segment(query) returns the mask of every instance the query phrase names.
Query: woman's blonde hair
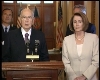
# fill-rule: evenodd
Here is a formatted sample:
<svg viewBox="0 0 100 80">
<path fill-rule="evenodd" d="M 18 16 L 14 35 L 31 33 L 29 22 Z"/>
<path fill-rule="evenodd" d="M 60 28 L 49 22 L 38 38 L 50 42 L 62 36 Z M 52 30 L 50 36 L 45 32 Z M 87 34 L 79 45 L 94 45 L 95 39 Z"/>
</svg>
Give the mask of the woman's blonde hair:
<svg viewBox="0 0 100 80">
<path fill-rule="evenodd" d="M 71 19 L 70 22 L 69 26 L 70 30 L 74 32 L 75 31 L 73 25 L 73 18 L 76 16 L 80 16 L 82 18 L 83 26 L 83 31 L 86 31 L 88 27 L 89 23 L 87 16 L 83 13 L 81 12 L 77 13 L 74 13 L 74 14 Z"/>
</svg>

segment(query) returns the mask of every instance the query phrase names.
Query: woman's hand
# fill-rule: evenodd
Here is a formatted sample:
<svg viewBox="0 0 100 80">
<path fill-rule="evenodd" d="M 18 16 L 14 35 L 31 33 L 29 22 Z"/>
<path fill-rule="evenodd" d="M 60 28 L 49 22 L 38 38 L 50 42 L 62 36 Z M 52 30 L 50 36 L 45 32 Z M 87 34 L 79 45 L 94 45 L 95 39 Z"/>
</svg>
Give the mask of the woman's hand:
<svg viewBox="0 0 100 80">
<path fill-rule="evenodd" d="M 86 78 L 83 74 L 82 76 L 77 77 L 73 80 L 86 80 Z"/>
</svg>

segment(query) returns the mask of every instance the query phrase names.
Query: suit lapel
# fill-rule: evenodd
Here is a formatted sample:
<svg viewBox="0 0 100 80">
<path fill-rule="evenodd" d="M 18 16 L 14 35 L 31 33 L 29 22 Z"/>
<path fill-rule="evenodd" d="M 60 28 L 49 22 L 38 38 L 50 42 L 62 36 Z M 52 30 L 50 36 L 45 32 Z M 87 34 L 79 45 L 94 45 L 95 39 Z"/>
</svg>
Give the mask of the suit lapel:
<svg viewBox="0 0 100 80">
<path fill-rule="evenodd" d="M 9 31 L 13 30 L 13 27 L 10 25 Z"/>
<path fill-rule="evenodd" d="M 78 57 L 77 46 L 75 39 L 75 35 L 74 33 L 73 37 L 72 41 L 73 39 L 72 43 L 73 42 L 72 44 L 74 52 L 76 57 L 80 58 L 84 55 L 86 48 L 85 49 L 86 43 L 86 35 L 85 35 L 83 44 L 82 49 L 81 55 L 79 56 Z M 85 34 L 86 34 L 86 33 L 85 32 Z"/>
<path fill-rule="evenodd" d="M 5 36 L 4 30 L 2 25 L 2 40 L 3 42 L 5 37 L 4 34 Z"/>
<path fill-rule="evenodd" d="M 33 28 L 32 28 L 31 32 L 30 41 L 30 52 L 31 54 L 33 50 L 34 51 L 35 47 L 35 35 L 36 35 Z M 34 52 L 33 52 L 33 53 L 34 53 Z"/>
<path fill-rule="evenodd" d="M 35 37 L 34 33 L 35 35 L 34 30 L 33 28 L 31 31 L 30 42 L 30 43 L 35 42 L 32 40 L 35 40 L 34 35 Z"/>
<path fill-rule="evenodd" d="M 75 34 L 73 34 L 72 41 L 72 45 L 73 49 L 72 52 L 74 52 L 74 56 L 77 57 L 79 57 L 77 51 L 77 45 L 75 39 Z"/>
<path fill-rule="evenodd" d="M 82 52 L 80 56 L 80 57 L 84 56 L 86 48 L 87 45 L 85 45 L 89 43 L 85 43 L 88 41 L 86 40 L 87 38 L 86 39 L 87 36 L 85 31 L 85 35 L 83 44 L 82 48 Z"/>
<path fill-rule="evenodd" d="M 2 31 L 4 34 L 4 30 L 2 25 Z"/>
<path fill-rule="evenodd" d="M 86 37 L 88 36 L 85 35 L 83 44 L 82 49 L 81 55 L 79 57 L 78 54 L 77 49 L 76 40 L 75 43 L 75 47 L 74 45 L 75 49 L 75 54 L 76 54 L 78 58 L 82 58 L 84 55 L 86 48 L 86 43 L 87 45 L 86 41 Z M 74 39 L 75 40 L 75 36 Z M 86 35 L 86 32 L 85 33 Z"/>
<path fill-rule="evenodd" d="M 10 26 L 9 31 L 11 31 L 12 27 L 13 26 Z"/>
<path fill-rule="evenodd" d="M 18 44 L 18 47 L 22 52 L 23 50 L 22 54 L 23 52 L 26 53 L 26 47 L 23 36 L 21 30 L 21 28 L 19 28 L 17 34 L 16 32 L 15 40 L 16 38 L 15 42 L 16 40 L 16 44 Z"/>
<path fill-rule="evenodd" d="M 21 28 L 18 29 L 18 33 L 16 33 L 16 34 L 15 38 L 16 36 L 16 40 L 19 44 L 20 43 L 25 46 L 25 44 L 23 36 L 21 30 Z"/>
</svg>

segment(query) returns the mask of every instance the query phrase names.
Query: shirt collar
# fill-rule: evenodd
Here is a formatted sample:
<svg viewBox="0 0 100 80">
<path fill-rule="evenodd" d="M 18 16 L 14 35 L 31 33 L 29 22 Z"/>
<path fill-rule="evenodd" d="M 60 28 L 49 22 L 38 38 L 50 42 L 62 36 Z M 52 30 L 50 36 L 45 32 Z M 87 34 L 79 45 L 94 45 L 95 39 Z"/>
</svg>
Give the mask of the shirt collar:
<svg viewBox="0 0 100 80">
<path fill-rule="evenodd" d="M 33 29 L 29 28 L 31 29 L 27 32 L 21 27 L 21 31 L 24 39 L 25 39 L 25 34 L 28 33 L 29 34 L 28 38 L 30 41 L 31 30 Z"/>
<path fill-rule="evenodd" d="M 2 24 L 4 31 L 5 29 L 7 27 L 7 33 L 9 31 L 10 27 L 10 26 L 11 25 L 5 27 L 3 24 Z"/>
</svg>

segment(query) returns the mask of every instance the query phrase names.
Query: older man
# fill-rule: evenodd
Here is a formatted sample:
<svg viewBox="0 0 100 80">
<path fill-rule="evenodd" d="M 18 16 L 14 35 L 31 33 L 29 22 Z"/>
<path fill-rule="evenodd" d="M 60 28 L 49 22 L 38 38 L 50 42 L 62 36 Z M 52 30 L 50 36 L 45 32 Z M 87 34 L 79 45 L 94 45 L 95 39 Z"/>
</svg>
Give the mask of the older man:
<svg viewBox="0 0 100 80">
<path fill-rule="evenodd" d="M 49 56 L 47 47 L 45 37 L 43 33 L 44 32 L 38 31 L 32 28 L 33 20 L 34 20 L 33 16 L 33 12 L 28 8 L 26 8 L 22 10 L 20 15 L 21 23 L 22 26 L 20 28 L 13 31 L 9 32 L 7 39 L 5 43 L 6 48 L 5 49 L 5 55 L 3 57 L 2 61 L 11 62 L 25 62 L 26 60 L 26 56 L 27 52 L 29 54 L 33 54 L 32 53 L 34 54 L 36 51 L 35 46 L 36 48 L 36 41 L 38 44 L 37 49 L 37 53 L 39 56 L 39 61 L 49 61 Z M 28 44 L 29 48 L 29 53 L 27 51 L 27 47 L 26 44 L 28 42 L 29 39 L 29 46 Z M 27 41 L 27 42 L 23 41 L 25 40 L 27 39 Z M 27 38 L 25 37 L 27 36 Z"/>
</svg>

